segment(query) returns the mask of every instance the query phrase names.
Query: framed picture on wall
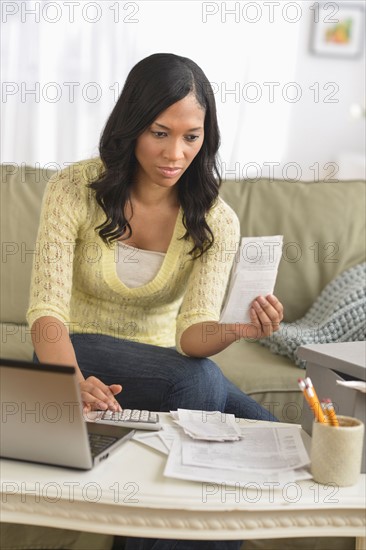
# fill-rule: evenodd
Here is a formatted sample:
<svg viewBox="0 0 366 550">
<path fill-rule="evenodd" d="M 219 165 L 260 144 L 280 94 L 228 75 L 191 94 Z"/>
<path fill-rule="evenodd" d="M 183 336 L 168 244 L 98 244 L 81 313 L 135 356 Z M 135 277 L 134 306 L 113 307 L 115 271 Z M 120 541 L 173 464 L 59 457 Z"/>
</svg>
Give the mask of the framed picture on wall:
<svg viewBox="0 0 366 550">
<path fill-rule="evenodd" d="M 310 51 L 315 55 L 322 56 L 329 56 L 341 58 L 354 58 L 362 55 L 364 42 L 365 12 L 363 5 L 341 2 L 316 2 L 313 6 L 313 20 Z"/>
</svg>

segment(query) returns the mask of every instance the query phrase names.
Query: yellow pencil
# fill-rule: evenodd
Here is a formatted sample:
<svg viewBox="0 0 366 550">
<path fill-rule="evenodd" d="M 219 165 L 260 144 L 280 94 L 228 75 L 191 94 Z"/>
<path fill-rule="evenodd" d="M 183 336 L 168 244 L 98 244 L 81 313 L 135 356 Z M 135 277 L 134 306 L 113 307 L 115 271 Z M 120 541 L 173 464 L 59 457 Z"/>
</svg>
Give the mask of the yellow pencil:
<svg viewBox="0 0 366 550">
<path fill-rule="evenodd" d="M 339 422 L 332 402 L 329 398 L 327 399 L 322 400 L 322 406 L 325 414 L 331 425 L 336 427 L 339 426 Z"/>
<path fill-rule="evenodd" d="M 301 390 L 303 393 L 304 397 L 309 405 L 309 406 L 311 405 L 311 401 L 306 391 L 306 385 L 304 380 L 300 378 L 299 377 L 298 382 L 299 386 Z"/>
<path fill-rule="evenodd" d="M 311 379 L 308 377 L 305 378 L 306 392 L 309 398 L 309 404 L 317 421 L 322 423 L 326 423 L 326 419 L 318 397 L 313 386 Z"/>
</svg>

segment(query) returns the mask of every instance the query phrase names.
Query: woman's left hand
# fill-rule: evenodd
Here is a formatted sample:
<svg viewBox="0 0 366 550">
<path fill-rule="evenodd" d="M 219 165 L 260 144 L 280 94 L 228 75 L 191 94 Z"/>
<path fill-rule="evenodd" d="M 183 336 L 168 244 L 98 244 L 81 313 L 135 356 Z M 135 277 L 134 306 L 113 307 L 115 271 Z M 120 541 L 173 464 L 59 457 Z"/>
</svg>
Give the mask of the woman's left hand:
<svg viewBox="0 0 366 550">
<path fill-rule="evenodd" d="M 251 323 L 247 325 L 246 334 L 242 334 L 245 338 L 254 339 L 259 339 L 265 337 L 271 336 L 271 334 L 279 329 L 279 325 L 283 318 L 283 307 L 280 301 L 274 295 L 267 295 L 266 297 L 260 296 L 253 301 L 250 311 Z"/>
</svg>

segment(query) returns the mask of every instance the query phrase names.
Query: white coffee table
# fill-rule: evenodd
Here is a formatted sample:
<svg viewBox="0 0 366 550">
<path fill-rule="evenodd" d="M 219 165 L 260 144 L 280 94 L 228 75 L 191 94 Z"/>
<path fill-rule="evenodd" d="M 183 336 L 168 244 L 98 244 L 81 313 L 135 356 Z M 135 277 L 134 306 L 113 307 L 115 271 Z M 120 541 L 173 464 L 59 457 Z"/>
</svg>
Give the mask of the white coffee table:
<svg viewBox="0 0 366 550">
<path fill-rule="evenodd" d="M 5 460 L 1 460 L 1 520 L 5 522 L 36 525 L 126 536 L 183 539 L 229 540 L 324 536 L 342 536 L 357 537 L 357 549 L 365 549 L 365 474 L 356 486 L 345 488 L 319 485 L 312 481 L 290 483 L 282 489 L 258 489 L 254 480 L 252 486 L 243 488 L 177 480 L 163 477 L 166 456 L 135 441 L 128 441 L 120 450 L 93 470 L 85 472 Z M 161 414 L 162 422 L 171 423 L 169 415 Z M 309 444 L 309 436 L 302 431 L 305 443 Z"/>
</svg>

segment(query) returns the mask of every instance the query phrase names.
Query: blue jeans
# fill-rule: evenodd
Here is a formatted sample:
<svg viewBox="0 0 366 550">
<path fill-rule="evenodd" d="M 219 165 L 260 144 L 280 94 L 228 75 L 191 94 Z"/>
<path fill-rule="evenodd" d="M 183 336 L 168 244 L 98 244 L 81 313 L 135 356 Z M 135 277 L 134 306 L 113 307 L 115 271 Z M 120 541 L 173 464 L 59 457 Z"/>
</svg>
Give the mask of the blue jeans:
<svg viewBox="0 0 366 550">
<path fill-rule="evenodd" d="M 239 418 L 276 421 L 275 417 L 251 398 L 242 392 L 223 375 L 219 367 L 211 359 L 187 357 L 182 355 L 172 348 L 166 348 L 114 338 L 106 335 L 74 334 L 71 338 L 79 366 L 84 376 L 96 376 L 108 385 L 115 383 L 121 384 L 124 390 L 115 397 L 123 408 L 135 408 L 166 412 L 180 408 L 211 411 L 215 410 L 233 414 Z"/>
<path fill-rule="evenodd" d="M 97 334 L 72 334 L 71 339 L 79 366 L 85 378 L 95 376 L 108 385 L 115 383 L 121 384 L 124 390 L 115 397 L 123 408 L 134 408 L 165 412 L 182 408 L 230 413 L 242 418 L 276 421 L 274 416 L 241 391 L 224 376 L 218 366 L 211 359 L 186 357 L 180 354 L 174 349 L 134 342 Z M 243 541 L 180 541 L 127 537 L 124 550 L 239 550 Z"/>
</svg>

